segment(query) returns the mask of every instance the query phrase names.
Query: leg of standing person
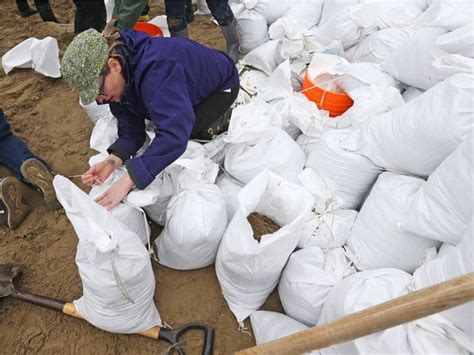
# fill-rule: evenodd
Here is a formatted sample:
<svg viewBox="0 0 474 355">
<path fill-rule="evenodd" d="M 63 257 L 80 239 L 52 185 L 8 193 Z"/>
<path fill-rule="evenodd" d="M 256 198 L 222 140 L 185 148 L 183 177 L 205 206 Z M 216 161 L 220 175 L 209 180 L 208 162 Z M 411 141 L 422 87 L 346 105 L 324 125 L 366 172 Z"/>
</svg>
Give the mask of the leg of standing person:
<svg viewBox="0 0 474 355">
<path fill-rule="evenodd" d="M 237 29 L 237 23 L 234 15 L 228 3 L 228 0 L 206 0 L 209 8 L 213 16 L 219 24 L 226 40 L 227 53 L 233 60 L 235 64 L 238 60 L 239 52 L 239 39 Z"/>
<path fill-rule="evenodd" d="M 100 0 L 73 0 L 76 7 L 74 22 L 74 33 L 77 34 L 82 32 L 90 28 L 92 28 L 100 32 L 104 29 L 106 22 L 106 9 L 104 1 Z"/>
<path fill-rule="evenodd" d="M 125 29 L 132 28 L 138 20 L 143 11 L 148 4 L 148 0 L 116 0 L 113 13 L 113 17 L 116 18 L 115 26 L 120 29 Z"/>
<path fill-rule="evenodd" d="M 21 17 L 28 17 L 32 15 L 37 13 L 38 12 L 34 9 L 30 7 L 27 0 L 16 0 L 16 4 L 20 12 Z"/>
<path fill-rule="evenodd" d="M 165 0 L 165 7 L 168 25 L 170 33 L 172 37 L 177 37 L 188 38 L 188 34 L 186 16 L 186 0 Z"/>
<path fill-rule="evenodd" d="M 53 11 L 52 10 L 48 0 L 35 0 L 34 2 L 38 12 L 41 18 L 44 22 L 59 22 L 55 16 Z"/>
</svg>

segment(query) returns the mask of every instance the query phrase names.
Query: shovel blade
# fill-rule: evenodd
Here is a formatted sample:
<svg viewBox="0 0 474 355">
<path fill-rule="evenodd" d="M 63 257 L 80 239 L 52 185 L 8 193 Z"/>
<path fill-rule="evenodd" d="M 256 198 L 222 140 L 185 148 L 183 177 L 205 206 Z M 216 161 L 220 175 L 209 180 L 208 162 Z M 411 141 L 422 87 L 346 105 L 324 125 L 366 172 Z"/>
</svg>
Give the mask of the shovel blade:
<svg viewBox="0 0 474 355">
<path fill-rule="evenodd" d="M 0 264 L 0 298 L 5 297 L 12 295 L 15 291 L 14 280 L 17 275 L 21 273 L 23 267 L 19 264 Z"/>
</svg>

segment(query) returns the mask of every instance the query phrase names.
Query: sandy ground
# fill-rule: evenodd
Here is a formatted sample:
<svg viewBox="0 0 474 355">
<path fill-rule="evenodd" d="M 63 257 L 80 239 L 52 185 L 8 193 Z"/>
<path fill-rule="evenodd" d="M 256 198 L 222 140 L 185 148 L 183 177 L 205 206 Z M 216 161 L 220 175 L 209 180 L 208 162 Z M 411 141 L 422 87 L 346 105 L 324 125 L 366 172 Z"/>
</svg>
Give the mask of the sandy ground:
<svg viewBox="0 0 474 355">
<path fill-rule="evenodd" d="M 23 138 L 33 152 L 50 162 L 55 171 L 65 176 L 83 173 L 88 166 L 88 158 L 96 153 L 88 148 L 92 124 L 79 106 L 77 94 L 71 91 L 62 79 L 47 78 L 28 69 L 16 69 L 7 76 L 0 69 L 0 105 L 4 110 L 14 133 Z M 18 283 L 18 288 L 60 300 L 71 301 L 81 296 L 82 286 L 75 262 L 77 238 L 73 229 L 63 210 L 49 211 L 42 203 L 41 195 L 29 188 L 28 195 L 33 209 L 22 225 L 12 231 L 0 226 L 0 263 L 18 263 L 24 265 L 24 272 Z M 166 353 L 167 343 L 158 342 L 136 335 L 121 335 L 104 332 L 82 321 L 10 298 L 0 299 L 0 354 L 137 354 Z M 190 322 L 208 323 L 216 329 L 215 353 L 228 354 L 254 344 L 254 338 L 237 330 L 238 326 L 221 294 L 213 266 L 198 270 L 182 272 L 165 268 L 153 263 L 157 285 L 155 301 L 163 319 L 172 326 L 177 326 Z M 59 43 L 61 56 L 73 36 L 72 24 L 61 25 L 41 22 L 38 15 L 25 19 L 21 18 L 13 1 L 0 0 L 0 56 L 28 37 L 43 38 L 47 36 L 55 37 Z M 224 41 L 218 28 L 206 16 L 197 18 L 190 28 L 191 37 L 209 46 L 224 50 Z M 55 0 L 51 2 L 58 17 L 73 22 L 74 6 L 70 0 Z M 199 336 L 197 332 L 191 336 L 184 349 L 190 354 L 200 353 Z M 278 295 L 274 292 L 263 308 L 269 310 L 281 310 Z M 152 16 L 163 14 L 163 1 L 151 1 L 152 8 L 150 12 Z M 160 230 L 158 226 L 152 226 L 153 236 L 157 236 Z M 7 170 L 0 167 L 0 175 L 8 174 Z"/>
</svg>

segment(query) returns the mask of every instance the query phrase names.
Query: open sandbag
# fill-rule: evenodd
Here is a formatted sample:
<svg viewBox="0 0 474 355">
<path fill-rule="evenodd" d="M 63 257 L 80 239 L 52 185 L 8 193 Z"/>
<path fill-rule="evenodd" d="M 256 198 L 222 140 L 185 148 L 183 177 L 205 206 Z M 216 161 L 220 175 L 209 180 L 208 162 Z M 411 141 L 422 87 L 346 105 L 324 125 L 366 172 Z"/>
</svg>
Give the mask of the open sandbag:
<svg viewBox="0 0 474 355">
<path fill-rule="evenodd" d="M 298 321 L 310 326 L 316 325 L 320 316 L 321 311 L 326 298 L 332 287 L 345 277 L 355 272 L 355 268 L 351 267 L 351 262 L 347 259 L 342 248 L 338 248 L 323 250 L 317 247 L 309 247 L 297 251 L 292 254 L 281 276 L 278 288 L 278 292 L 284 309 L 286 314 Z"/>
<path fill-rule="evenodd" d="M 296 247 L 300 237 L 299 232 L 302 223 L 309 214 L 313 203 L 311 195 L 302 187 L 288 182 L 270 171 L 266 170 L 257 176 L 241 190 L 238 196 L 239 205 L 225 233 L 218 250 L 216 261 L 216 272 L 222 292 L 231 310 L 239 323 L 244 320 L 261 306 L 277 284 L 282 270 L 290 255 Z M 261 236 L 260 242 L 254 238 L 254 232 L 247 218 L 254 211 L 273 220 L 280 228 L 275 232 Z"/>
<path fill-rule="evenodd" d="M 227 217 L 230 222 L 237 208 L 238 204 L 237 196 L 240 191 L 244 185 L 229 176 L 223 174 L 217 178 L 216 185 L 220 188 L 226 205 Z"/>
<path fill-rule="evenodd" d="M 413 272 L 421 263 L 428 249 L 439 244 L 439 242 L 399 229 L 398 225 L 404 218 L 407 210 L 424 181 L 417 178 L 391 173 L 384 173 L 380 175 L 364 203 L 352 228 L 347 245 L 353 255 L 350 256 L 358 270 L 364 270 L 391 267 L 398 268 L 407 272 Z"/>
<path fill-rule="evenodd" d="M 464 334 L 452 324 L 438 315 L 434 315 L 408 323 L 321 350 L 321 354 L 442 354 L 468 354 L 464 341 Z M 411 275 L 400 270 L 394 269 L 379 269 L 370 271 L 359 272 L 349 276 L 334 286 L 328 295 L 318 324 L 323 324 L 404 295 L 408 293 L 408 287 L 412 279 Z"/>
<path fill-rule="evenodd" d="M 474 107 L 472 99 L 474 95 L 474 76 L 466 74 L 458 74 L 444 81 L 430 89 L 415 99 L 400 107 L 371 119 L 360 129 L 355 131 L 351 137 L 345 141 L 343 148 L 365 155 L 376 164 L 389 170 L 423 176 L 429 176 L 436 168 L 458 145 L 474 127 Z"/>
<path fill-rule="evenodd" d="M 472 133 L 458 146 L 458 148 L 446 158 L 422 186 L 407 210 L 406 219 L 402 220 L 401 228 L 425 237 L 455 245 L 460 243 L 473 213 L 473 198 L 472 194 L 474 170 L 473 153 L 473 142 Z"/>
<path fill-rule="evenodd" d="M 98 205 L 86 194 L 64 177 L 57 175 L 53 182 L 57 196 L 74 228 L 79 239 L 77 248 L 76 261 L 83 284 L 83 296 L 73 302 L 79 314 L 96 327 L 110 332 L 121 333 L 138 333 L 143 332 L 161 324 L 161 320 L 153 300 L 155 288 L 155 281 L 148 253 L 139 237 L 129 229 L 127 225 L 120 222 L 104 208 Z"/>
<path fill-rule="evenodd" d="M 335 185 L 335 196 L 341 201 L 339 207 L 345 209 L 357 209 L 361 203 L 364 196 L 369 190 L 382 169 L 365 157 L 356 153 L 353 153 L 343 149 L 343 144 L 352 131 L 347 130 L 332 130 L 325 133 L 318 142 L 314 145 L 313 150 L 306 161 L 305 166 L 311 168 L 318 174 L 325 178 L 333 181 Z"/>
</svg>

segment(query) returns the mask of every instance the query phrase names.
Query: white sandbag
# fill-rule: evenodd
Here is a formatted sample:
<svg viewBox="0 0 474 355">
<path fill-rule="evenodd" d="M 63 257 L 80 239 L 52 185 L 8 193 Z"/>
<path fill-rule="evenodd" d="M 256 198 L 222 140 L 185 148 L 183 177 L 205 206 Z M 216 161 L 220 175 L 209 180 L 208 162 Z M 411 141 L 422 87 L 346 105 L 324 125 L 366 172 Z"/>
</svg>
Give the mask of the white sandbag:
<svg viewBox="0 0 474 355">
<path fill-rule="evenodd" d="M 321 354 L 456 354 L 464 354 L 468 353 L 461 343 L 463 336 L 462 332 L 449 322 L 438 315 L 434 315 L 395 327 L 321 350 Z M 324 305 L 319 324 L 326 323 L 355 312 L 377 305 L 408 293 L 408 287 L 412 277 L 403 271 L 395 269 L 379 269 L 356 273 L 344 279 L 332 288 Z"/>
<path fill-rule="evenodd" d="M 421 263 L 428 249 L 439 244 L 439 242 L 408 232 L 399 230 L 398 225 L 404 218 L 407 210 L 424 181 L 413 177 L 391 173 L 384 173 L 380 175 L 364 203 L 352 228 L 347 244 L 353 255 L 350 256 L 358 270 L 364 270 L 391 267 L 398 268 L 407 272 L 413 272 Z"/>
<path fill-rule="evenodd" d="M 88 105 L 84 105 L 81 100 L 80 98 L 79 100 L 79 104 L 81 107 L 87 114 L 89 118 L 92 122 L 95 125 L 100 119 L 104 118 L 108 118 L 112 115 L 110 111 L 109 104 L 104 104 L 100 105 L 96 103 L 98 102 L 93 101 L 92 103 Z"/>
<path fill-rule="evenodd" d="M 422 95 L 404 105 L 393 110 L 373 118 L 345 142 L 344 148 L 364 155 L 378 165 L 388 170 L 423 176 L 429 176 L 436 168 L 457 146 L 474 127 L 474 106 L 472 100 L 474 93 L 474 79 L 472 75 L 458 74 L 446 80 L 427 91 Z"/>
<path fill-rule="evenodd" d="M 447 54 L 437 58 L 432 64 L 435 74 L 443 78 L 447 78 L 460 73 L 472 74 L 474 71 L 474 58 L 467 57 L 457 54 Z"/>
<path fill-rule="evenodd" d="M 435 27 L 442 27 L 448 30 L 455 30 L 467 24 L 472 23 L 472 19 L 474 18 L 474 8 L 472 2 L 468 0 L 432 0 L 428 8 L 418 20 L 419 23 L 426 24 Z"/>
<path fill-rule="evenodd" d="M 283 314 L 267 311 L 255 311 L 250 316 L 251 323 L 257 346 L 298 332 L 304 330 L 308 329 L 308 327 L 301 323 Z"/>
<path fill-rule="evenodd" d="M 106 19 L 107 23 L 111 19 L 113 15 L 113 11 L 115 6 L 115 0 L 104 0 L 106 9 Z"/>
<path fill-rule="evenodd" d="M 446 53 L 436 46 L 436 40 L 442 35 L 446 33 L 445 29 L 438 27 L 427 27 L 423 28 L 416 28 L 415 32 L 405 41 L 396 47 L 390 55 L 383 59 L 382 68 L 398 80 L 407 85 L 414 86 L 425 90 L 430 88 L 446 78 L 439 73 L 433 66 L 434 61 Z"/>
<path fill-rule="evenodd" d="M 170 201 L 167 208 L 167 221 L 164 230 L 155 241 L 155 245 L 158 251 L 158 259 L 160 264 L 174 269 L 185 270 L 195 269 L 207 266 L 214 262 L 218 246 L 227 226 L 227 216 L 225 202 L 220 189 L 214 184 L 204 184 L 196 189 L 187 189 L 174 196 Z"/>
<path fill-rule="evenodd" d="M 419 89 L 415 87 L 409 86 L 411 87 L 406 88 L 403 93 L 402 96 L 405 102 L 407 102 L 411 101 L 424 93 L 424 90 Z"/>
<path fill-rule="evenodd" d="M 239 35 L 240 53 L 246 54 L 269 40 L 269 37 L 266 19 L 254 10 L 245 10 L 236 15 L 237 23 L 237 27 Z"/>
<path fill-rule="evenodd" d="M 472 191 L 474 171 L 472 132 L 440 165 L 429 177 L 427 182 L 422 186 L 407 210 L 406 219 L 402 221 L 401 228 L 425 237 L 455 245 L 460 243 L 473 213 L 473 202 L 472 195 L 467 192 Z"/>
<path fill-rule="evenodd" d="M 420 289 L 426 287 L 474 272 L 473 256 L 473 244 L 472 240 L 473 230 L 472 219 L 465 231 L 463 240 L 458 246 L 449 248 L 443 255 L 424 264 L 414 272 L 414 289 Z M 446 318 L 466 333 L 472 341 L 474 334 L 474 301 L 470 303 L 455 307 L 439 314 Z"/>
<path fill-rule="evenodd" d="M 240 85 L 249 93 L 253 95 L 259 92 L 261 86 L 268 76 L 263 70 L 256 70 L 249 68 L 247 68 L 240 73 Z M 269 71 L 272 72 L 277 66 Z M 244 91 L 240 90 L 239 94 Z"/>
<path fill-rule="evenodd" d="M 266 169 L 245 186 L 238 195 L 239 206 L 225 233 L 218 250 L 216 261 L 216 272 L 222 292 L 230 308 L 239 323 L 260 307 L 277 284 L 282 270 L 288 259 L 298 243 L 301 224 L 309 214 L 313 202 L 310 194 L 302 187 L 289 182 Z M 281 228 L 272 234 L 262 235 L 260 242 L 254 239 L 252 228 L 247 219 L 248 214 L 256 212 L 268 217 L 277 223 Z"/>
<path fill-rule="evenodd" d="M 464 56 L 474 58 L 474 25 L 471 21 L 465 25 L 455 30 L 445 34 L 439 37 L 436 41 L 436 46 L 450 54 L 458 54 Z"/>
<path fill-rule="evenodd" d="M 74 302 L 77 312 L 90 323 L 99 328 L 110 332 L 121 333 L 139 333 L 161 325 L 161 320 L 153 300 L 155 288 L 155 281 L 148 253 L 139 237 L 124 224 L 120 223 L 113 215 L 97 204 L 86 194 L 64 177 L 57 175 L 53 181 L 57 196 L 74 228 L 79 239 L 77 248 L 76 261 L 83 284 L 83 296 Z"/>
<path fill-rule="evenodd" d="M 355 268 L 351 267 L 351 262 L 347 259 L 342 248 L 323 250 L 317 247 L 310 247 L 294 252 L 290 257 L 287 264 L 284 269 L 279 282 L 278 291 L 285 313 L 296 320 L 308 326 L 312 326 L 317 324 L 324 303 L 328 294 L 332 288 L 336 284 L 345 277 L 355 272 Z"/>
<path fill-rule="evenodd" d="M 197 3 L 197 9 L 194 14 L 197 15 L 207 15 L 211 14 L 211 12 L 208 7 L 207 2 L 206 0 L 198 0 Z"/>
<path fill-rule="evenodd" d="M 243 64 L 259 70 L 263 72 L 267 75 L 271 75 L 275 68 L 282 63 L 285 59 L 281 56 L 280 47 L 280 42 L 275 40 L 269 40 L 260 45 L 253 49 L 242 58 L 241 63 Z"/>
<path fill-rule="evenodd" d="M 358 5 L 360 2 L 360 0 L 343 0 L 345 1 L 337 0 L 325 0 L 320 20 L 319 25 L 323 25 L 325 23 L 329 20 L 341 13 L 344 9 L 353 5 Z"/>
<path fill-rule="evenodd" d="M 254 99 L 248 104 L 234 109 L 226 141 L 231 144 L 226 152 L 224 163 L 225 169 L 231 176 L 244 183 L 248 182 L 262 171 L 268 169 L 290 181 L 295 181 L 302 168 L 306 158 L 302 150 L 290 136 L 281 129 L 281 117 L 267 104 L 259 99 Z"/>
<path fill-rule="evenodd" d="M 168 204 L 174 193 L 174 189 L 173 174 L 166 170 L 159 174 L 147 188 L 152 193 L 151 200 L 145 205 L 143 207 L 146 212 L 148 217 L 154 222 L 164 226 L 166 221 L 166 213 Z M 143 199 L 137 196 L 132 202 L 136 204 Z M 133 198 L 133 196 L 129 196 L 134 192 L 130 192 L 128 199 Z"/>
<path fill-rule="evenodd" d="M 357 209 L 361 203 L 364 196 L 367 193 L 381 171 L 381 168 L 362 155 L 350 152 L 342 148 L 343 143 L 351 133 L 351 130 L 333 130 L 326 132 L 316 144 L 306 161 L 305 166 L 311 168 L 317 173 L 325 178 L 333 181 L 335 185 L 335 194 L 340 201 L 340 208 L 347 209 Z"/>
<path fill-rule="evenodd" d="M 216 184 L 220 189 L 223 195 L 224 200 L 226 205 L 227 217 L 229 222 L 231 220 L 237 208 L 238 204 L 237 196 L 240 191 L 244 185 L 224 174 L 223 174 L 217 179 Z"/>
<path fill-rule="evenodd" d="M 94 110 L 95 112 L 90 114 L 94 117 L 103 116 L 97 120 L 91 134 L 90 141 L 90 147 L 95 150 L 101 153 L 107 153 L 107 149 L 117 140 L 118 136 L 118 123 L 117 119 L 111 113 L 109 109 L 107 112 L 101 110 L 101 106 L 97 106 L 98 110 Z"/>
<path fill-rule="evenodd" d="M 267 24 L 270 25 L 280 17 L 292 6 L 294 0 L 280 0 L 276 2 L 273 0 L 240 0 L 246 9 L 251 9 L 259 14 L 265 18 Z"/>
</svg>

